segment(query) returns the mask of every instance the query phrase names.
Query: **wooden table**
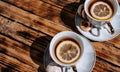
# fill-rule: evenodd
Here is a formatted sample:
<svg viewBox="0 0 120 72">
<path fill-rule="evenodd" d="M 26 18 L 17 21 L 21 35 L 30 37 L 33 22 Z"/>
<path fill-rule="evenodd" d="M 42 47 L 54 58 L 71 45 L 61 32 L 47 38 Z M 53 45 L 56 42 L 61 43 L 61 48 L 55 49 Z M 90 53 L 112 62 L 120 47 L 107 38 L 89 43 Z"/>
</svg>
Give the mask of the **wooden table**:
<svg viewBox="0 0 120 72">
<path fill-rule="evenodd" d="M 67 31 L 65 30 L 73 31 L 79 33 L 76 28 L 74 22 L 74 16 L 78 6 L 79 6 L 80 2 L 81 4 L 80 0 L 0 0 L 0 72 L 45 72 L 44 66 L 43 63 L 43 57 L 45 50 L 53 36 L 62 31 Z M 97 57 L 96 56 L 96 61 L 95 66 L 93 70 L 93 72 L 120 72 L 120 35 L 115 38 L 111 40 L 102 42 L 97 42 L 91 41 L 91 42 L 95 49 Z"/>
</svg>

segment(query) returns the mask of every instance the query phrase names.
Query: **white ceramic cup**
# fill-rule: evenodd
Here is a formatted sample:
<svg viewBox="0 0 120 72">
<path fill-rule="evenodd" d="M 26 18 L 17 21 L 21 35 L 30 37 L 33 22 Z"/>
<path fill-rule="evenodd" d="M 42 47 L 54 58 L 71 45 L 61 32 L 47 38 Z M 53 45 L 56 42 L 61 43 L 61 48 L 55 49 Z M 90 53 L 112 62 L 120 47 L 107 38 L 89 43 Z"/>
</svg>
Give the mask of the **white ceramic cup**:
<svg viewBox="0 0 120 72">
<path fill-rule="evenodd" d="M 113 13 L 112 17 L 106 20 L 100 20 L 96 19 L 90 15 L 89 11 L 89 7 L 92 2 L 96 0 L 87 0 L 86 0 L 84 4 L 84 10 L 88 20 L 92 25 L 98 28 L 99 28 L 104 25 L 107 24 L 108 24 L 109 29 L 110 27 L 111 33 L 112 34 L 114 34 L 114 31 L 113 26 L 112 26 L 110 21 L 115 17 L 115 14 L 116 16 L 119 8 L 119 5 L 117 0 L 107 0 L 105 1 L 109 1 L 111 4 L 113 8 L 112 9 L 114 13 Z M 98 1 L 100 0 L 97 0 Z M 102 1 L 104 0 L 101 0 Z"/>
<path fill-rule="evenodd" d="M 81 54 L 80 57 L 81 57 L 84 51 L 83 44 L 82 40 L 81 40 L 79 35 L 77 33 L 69 31 L 65 31 L 61 32 L 54 36 L 50 43 L 49 50 L 50 55 L 51 57 L 54 61 L 55 62 L 60 65 L 64 67 L 71 67 L 77 63 L 80 59 L 80 58 L 76 61 L 74 63 L 68 64 L 63 63 L 59 61 L 55 55 L 55 48 L 58 43 L 62 40 L 68 38 L 74 39 L 80 46 L 81 48 L 81 52 L 80 50 Z"/>
</svg>

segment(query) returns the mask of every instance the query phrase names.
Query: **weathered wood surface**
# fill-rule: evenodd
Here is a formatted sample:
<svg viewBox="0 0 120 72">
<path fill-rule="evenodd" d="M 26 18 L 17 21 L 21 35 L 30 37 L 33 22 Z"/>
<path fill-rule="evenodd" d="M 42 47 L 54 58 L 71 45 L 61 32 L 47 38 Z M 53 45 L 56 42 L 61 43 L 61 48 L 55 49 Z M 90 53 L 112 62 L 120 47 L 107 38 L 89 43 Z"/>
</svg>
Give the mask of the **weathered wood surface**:
<svg viewBox="0 0 120 72">
<path fill-rule="evenodd" d="M 54 35 L 62 31 L 68 30 L 77 32 L 77 31 L 74 24 L 74 17 L 75 11 L 76 11 L 79 4 L 80 0 L 1 0 L 0 3 L 0 72 L 8 71 L 13 72 L 38 72 L 38 70 L 42 72 L 44 72 L 45 71 L 43 63 L 43 55 L 47 46 L 48 46 L 50 41 Z M 93 72 L 120 72 L 120 35 L 115 38 L 109 41 L 101 42 L 93 42 L 91 41 L 95 49 L 97 57 L 94 69 L 93 68 Z"/>
</svg>

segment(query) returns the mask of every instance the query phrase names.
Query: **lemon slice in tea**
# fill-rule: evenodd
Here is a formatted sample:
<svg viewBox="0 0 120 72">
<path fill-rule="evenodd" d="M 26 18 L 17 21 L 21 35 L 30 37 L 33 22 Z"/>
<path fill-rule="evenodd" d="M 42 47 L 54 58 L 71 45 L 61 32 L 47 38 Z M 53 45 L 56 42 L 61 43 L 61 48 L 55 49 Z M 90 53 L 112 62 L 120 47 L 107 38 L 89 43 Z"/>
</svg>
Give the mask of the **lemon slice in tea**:
<svg viewBox="0 0 120 72">
<path fill-rule="evenodd" d="M 110 18 L 112 18 L 110 17 L 114 14 L 113 13 L 111 6 L 107 3 L 102 1 L 97 1 L 99 2 L 96 2 L 91 6 L 90 11 L 91 15 L 96 19 L 101 20 L 106 20 Z"/>
<path fill-rule="evenodd" d="M 57 47 L 56 50 L 56 55 L 59 60 L 63 63 L 68 64 L 72 63 L 79 59 L 80 55 L 80 46 L 75 42 L 71 40 L 65 40 L 61 42 L 60 42 Z"/>
</svg>

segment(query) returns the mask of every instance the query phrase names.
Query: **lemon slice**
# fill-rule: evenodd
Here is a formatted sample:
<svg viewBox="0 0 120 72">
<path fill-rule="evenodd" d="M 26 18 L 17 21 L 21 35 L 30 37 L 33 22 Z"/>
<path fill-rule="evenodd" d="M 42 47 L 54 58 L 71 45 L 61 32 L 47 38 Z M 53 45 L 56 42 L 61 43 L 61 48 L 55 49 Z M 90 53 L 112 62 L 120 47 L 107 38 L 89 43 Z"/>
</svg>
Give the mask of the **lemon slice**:
<svg viewBox="0 0 120 72">
<path fill-rule="evenodd" d="M 75 42 L 71 40 L 65 40 L 61 42 L 60 42 L 56 49 L 56 55 L 59 60 L 63 63 L 69 64 L 74 62 L 79 59 L 80 55 L 80 46 Z"/>
<path fill-rule="evenodd" d="M 90 11 L 91 15 L 95 18 L 99 20 L 105 20 L 111 18 L 111 17 L 113 13 L 111 6 L 105 2 L 101 1 L 99 1 L 95 3 L 91 6 Z"/>
</svg>

